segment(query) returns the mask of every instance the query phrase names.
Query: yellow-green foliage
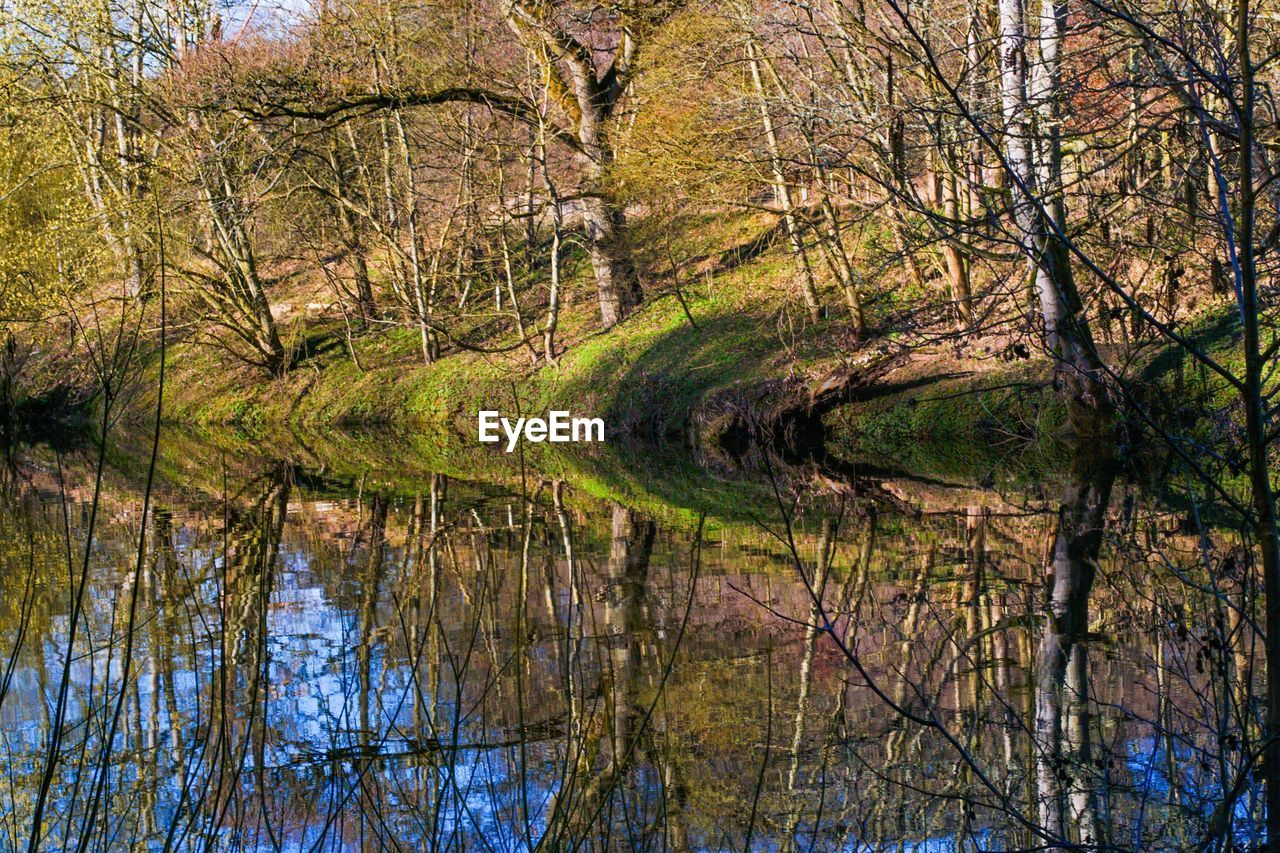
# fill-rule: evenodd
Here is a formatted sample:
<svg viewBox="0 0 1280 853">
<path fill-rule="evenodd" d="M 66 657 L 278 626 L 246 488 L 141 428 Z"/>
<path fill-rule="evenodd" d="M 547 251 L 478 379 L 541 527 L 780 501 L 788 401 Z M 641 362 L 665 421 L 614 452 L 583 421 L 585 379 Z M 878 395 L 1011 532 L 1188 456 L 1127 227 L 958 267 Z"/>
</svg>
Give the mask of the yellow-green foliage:
<svg viewBox="0 0 1280 853">
<path fill-rule="evenodd" d="M 69 163 L 69 155 L 57 135 L 12 111 L 0 128 L 0 317 L 9 321 L 40 318 L 65 289 L 90 279 L 100 240 L 83 196 L 75 187 L 76 173 Z"/>
<path fill-rule="evenodd" d="M 671 19 L 655 36 L 644 57 L 643 108 L 637 112 L 614 168 L 614 178 L 629 199 L 645 199 L 650 205 L 673 199 L 700 202 L 741 201 L 751 189 L 760 186 L 760 176 L 755 168 L 744 167 L 741 155 L 744 132 L 737 110 L 726 108 L 744 98 L 746 83 L 740 63 L 734 61 L 735 45 L 741 41 L 733 35 L 731 21 L 693 8 Z"/>
</svg>

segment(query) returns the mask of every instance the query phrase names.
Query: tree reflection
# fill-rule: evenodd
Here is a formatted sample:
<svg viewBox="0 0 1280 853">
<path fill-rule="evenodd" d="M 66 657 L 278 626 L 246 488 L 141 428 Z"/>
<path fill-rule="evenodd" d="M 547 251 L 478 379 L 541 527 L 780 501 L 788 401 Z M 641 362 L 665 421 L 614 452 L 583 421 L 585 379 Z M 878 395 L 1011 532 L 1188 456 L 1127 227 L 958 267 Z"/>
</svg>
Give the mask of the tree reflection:
<svg viewBox="0 0 1280 853">
<path fill-rule="evenodd" d="M 702 849 L 751 845 L 790 850 L 861 848 L 1166 848 L 1208 838 L 1248 840 L 1257 801 L 1251 759 L 1258 751 L 1253 581 L 1238 545 L 1209 552 L 1203 539 L 1149 538 L 1169 515 L 1140 495 L 1109 508 L 1115 468 L 1106 458 L 1080 454 L 1058 499 L 956 492 L 898 481 L 861 494 L 803 494 L 790 527 L 674 519 L 592 496 L 563 480 L 508 487 L 433 476 L 399 490 L 371 478 L 331 483 L 286 465 L 259 466 L 200 496 L 165 491 L 150 516 L 147 558 L 134 573 L 138 497 L 125 488 L 105 493 L 72 675 L 66 733 L 50 785 L 44 845 L 62 847 L 117 838 L 152 848 Z M 0 831 L 20 847 L 54 723 L 51 701 L 68 634 L 67 571 L 59 500 L 79 533 L 84 477 L 58 482 L 23 469 L 28 481 L 0 503 L 4 567 L 0 630 L 13 659 L 0 706 L 10 745 L 9 782 L 0 781 Z M 115 699 L 125 708 L 96 818 L 85 804 Z M 137 663 L 127 684 L 119 684 L 122 606 L 138 589 Z"/>
<path fill-rule="evenodd" d="M 270 778 L 266 753 L 270 733 L 271 660 L 268 609 L 276 578 L 277 563 L 292 485 L 292 470 L 279 464 L 245 486 L 248 508 L 230 510 L 227 515 L 221 585 L 221 651 L 214 675 L 212 708 L 217 727 L 213 747 L 215 778 L 210 790 L 197 800 L 207 813 L 205 828 L 195 830 L 209 839 L 227 829 L 239 843 L 280 843 L 264 795 L 276 782 Z M 241 781 L 248 773 L 253 777 L 246 787 Z"/>
<path fill-rule="evenodd" d="M 1105 845 L 1098 800 L 1102 782 L 1093 753 L 1090 730 L 1089 600 L 1094 581 L 1114 475 L 1113 461 L 1092 451 L 1078 449 L 1072 474 L 1059 508 L 1057 526 L 1047 564 L 1048 610 L 1042 631 L 1036 678 L 1035 738 L 1037 753 L 1039 819 L 1043 827 L 1056 837 L 1069 838 L 1089 847 Z"/>
</svg>

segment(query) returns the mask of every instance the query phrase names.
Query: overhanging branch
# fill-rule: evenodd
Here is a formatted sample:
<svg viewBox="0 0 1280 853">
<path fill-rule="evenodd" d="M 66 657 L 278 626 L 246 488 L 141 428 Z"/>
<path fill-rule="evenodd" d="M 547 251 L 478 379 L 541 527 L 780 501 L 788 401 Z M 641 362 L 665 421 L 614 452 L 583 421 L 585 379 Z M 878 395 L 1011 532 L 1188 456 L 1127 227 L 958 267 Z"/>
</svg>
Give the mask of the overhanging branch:
<svg viewBox="0 0 1280 853">
<path fill-rule="evenodd" d="M 336 119 L 343 121 L 371 112 L 404 108 L 463 103 L 477 104 L 518 119 L 532 125 L 537 125 L 541 118 L 536 108 L 523 99 L 470 87 L 450 87 L 432 92 L 380 93 L 367 93 L 345 98 L 324 106 L 306 106 L 272 101 L 262 98 L 253 103 L 236 105 L 236 111 L 252 119 L 292 118 L 324 121 Z M 551 125 L 547 127 L 552 138 L 579 153 L 583 150 L 576 136 L 557 126 Z"/>
</svg>

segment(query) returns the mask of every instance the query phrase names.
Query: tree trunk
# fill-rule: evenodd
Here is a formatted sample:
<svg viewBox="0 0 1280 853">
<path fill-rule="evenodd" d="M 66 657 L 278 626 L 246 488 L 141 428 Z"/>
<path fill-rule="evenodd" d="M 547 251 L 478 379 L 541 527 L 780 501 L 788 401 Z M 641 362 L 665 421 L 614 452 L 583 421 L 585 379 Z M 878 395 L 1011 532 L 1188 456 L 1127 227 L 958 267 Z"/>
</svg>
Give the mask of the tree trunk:
<svg viewBox="0 0 1280 853">
<path fill-rule="evenodd" d="M 968 255 L 959 248 L 956 240 L 946 240 L 943 244 L 943 252 L 949 280 L 952 300 L 956 307 L 957 333 L 964 334 L 973 323 L 973 312 Z M 953 158 L 946 158 L 947 173 L 943 178 L 943 203 L 944 215 L 953 226 L 961 217 L 959 180 Z"/>
<path fill-rule="evenodd" d="M 575 87 L 579 92 L 578 103 L 582 113 L 579 130 L 582 152 L 579 159 L 584 165 L 584 181 L 580 189 L 580 207 L 583 229 L 595 279 L 603 329 L 607 330 L 626 318 L 641 302 L 641 288 L 625 235 L 626 221 L 624 210 L 611 197 L 605 186 L 606 170 L 612 159 L 612 152 L 602 141 L 608 112 L 598 105 L 594 96 L 597 85 L 592 77 L 592 83 L 581 82 Z"/>
<path fill-rule="evenodd" d="M 1099 381 L 1102 367 L 1072 274 L 1069 249 L 1060 235 L 1066 220 L 1065 200 L 1060 183 L 1060 141 L 1057 126 L 1059 110 L 1059 44 L 1065 29 L 1065 7 L 1054 0 L 1043 0 L 1038 60 L 1028 101 L 1028 40 L 1021 0 L 999 0 L 999 50 L 1002 110 L 1005 124 L 1005 147 L 1011 181 L 1013 219 L 1021 237 L 1022 250 L 1034 267 L 1034 287 L 1044 328 L 1044 343 L 1056 361 L 1055 384 L 1067 404 L 1071 426 L 1079 435 L 1101 435 L 1110 426 L 1110 404 Z"/>
<path fill-rule="evenodd" d="M 263 281 L 259 273 L 252 241 L 235 212 L 234 186 L 227 165 L 218 160 L 214 165 L 216 175 L 201 174 L 203 192 L 213 237 L 224 257 L 222 265 L 226 278 L 226 293 L 214 293 L 210 303 L 221 313 L 220 319 L 251 347 L 261 366 L 274 378 L 283 375 L 289 368 L 287 355 L 280 338 Z"/>
<path fill-rule="evenodd" d="M 352 265 L 353 279 L 356 291 L 357 313 L 361 325 L 368 328 L 376 318 L 376 307 L 366 255 L 365 242 L 361 224 L 346 205 L 339 200 L 333 206 L 342 230 L 341 238 Z M 347 163 L 341 154 L 337 140 L 330 140 L 328 152 L 330 168 L 333 173 L 335 189 L 340 199 L 348 197 Z"/>
<path fill-rule="evenodd" d="M 641 292 L 634 264 L 624 238 L 625 218 L 622 210 L 597 190 L 581 198 L 580 205 L 583 228 L 598 294 L 602 328 L 608 329 L 625 319 L 640 302 Z"/>
<path fill-rule="evenodd" d="M 582 181 L 578 189 L 583 230 L 596 282 L 602 325 L 607 330 L 628 316 L 641 301 L 642 295 L 638 275 L 625 237 L 626 221 L 624 209 L 606 187 L 607 172 L 614 158 L 606 129 L 618 103 L 629 87 L 636 44 L 629 29 L 619 31 L 611 65 L 601 73 L 596 54 L 556 21 L 550 5 L 527 0 L 511 0 L 502 8 L 508 24 L 529 46 L 530 56 L 543 72 L 542 90 L 549 103 L 554 102 L 574 120 L 575 154 L 582 167 Z"/>
<path fill-rule="evenodd" d="M 399 110 L 394 110 L 393 119 L 400 150 L 402 166 L 405 170 L 405 196 L 403 207 L 406 212 L 405 222 L 407 231 L 412 278 L 412 298 L 420 335 L 420 341 L 424 364 L 432 364 L 437 354 L 437 347 L 430 324 L 434 306 L 428 298 L 423 273 L 422 243 L 417 223 L 417 203 L 418 193 L 412 155 L 402 116 Z"/>
<path fill-rule="evenodd" d="M 778 138 L 769 108 L 760 70 L 759 49 L 752 38 L 748 38 L 746 46 L 753 84 L 756 95 L 767 146 L 773 182 L 772 190 L 776 201 L 780 208 L 784 225 L 792 253 L 800 264 L 802 275 L 800 282 L 801 294 L 810 320 L 815 323 L 820 319 L 821 311 L 812 270 L 803 243 L 795 216 L 789 187 L 786 181 Z"/>
<path fill-rule="evenodd" d="M 1240 141 L 1238 162 L 1240 193 L 1238 214 L 1236 218 L 1240 307 L 1244 336 L 1245 373 L 1243 390 L 1250 479 L 1254 514 L 1253 531 L 1259 547 L 1264 575 L 1266 656 L 1266 702 L 1262 772 L 1266 788 L 1267 837 L 1269 849 L 1280 847 L 1280 526 L 1272 482 L 1268 436 L 1270 424 L 1265 387 L 1269 366 L 1261 347 L 1255 235 L 1256 226 L 1255 149 L 1255 110 L 1254 68 L 1251 57 L 1249 0 L 1239 0 L 1236 19 L 1238 59 L 1242 72 L 1242 104 L 1239 113 Z"/>
</svg>

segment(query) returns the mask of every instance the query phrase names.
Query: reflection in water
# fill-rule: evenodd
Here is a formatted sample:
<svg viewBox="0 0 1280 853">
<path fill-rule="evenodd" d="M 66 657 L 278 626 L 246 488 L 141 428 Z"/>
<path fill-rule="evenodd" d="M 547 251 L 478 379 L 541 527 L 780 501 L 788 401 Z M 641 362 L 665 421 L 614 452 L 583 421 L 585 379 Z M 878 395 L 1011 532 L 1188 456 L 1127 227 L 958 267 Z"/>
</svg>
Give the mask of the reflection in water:
<svg viewBox="0 0 1280 853">
<path fill-rule="evenodd" d="M 1251 772 L 1257 741 L 1252 582 L 1233 544 L 1186 534 L 1181 519 L 1131 490 L 1112 508 L 1112 466 L 1081 455 L 1057 502 L 887 479 L 877 484 L 878 501 L 803 494 L 793 528 L 802 572 L 775 529 L 599 500 L 561 480 L 520 489 L 470 484 L 440 476 L 394 489 L 370 477 L 342 485 L 281 463 L 164 488 L 148 519 L 127 476 L 108 475 L 92 540 L 82 629 L 67 657 L 73 563 L 87 541 L 93 472 L 68 463 L 63 484 L 51 459 L 25 461 L 0 498 L 0 631 L 7 663 L 0 689 L 5 774 L 0 779 L 0 836 L 6 849 L 26 846 L 42 781 L 50 791 L 39 831 L 44 848 L 251 849 L 673 849 L 1164 848 L 1255 839 L 1259 805 Z M 43 779 L 64 662 L 68 663 L 67 708 L 53 773 Z M 95 776 L 116 703 L 123 709 L 105 776 Z M 135 664 L 123 686 L 121 657 L 131 629 Z M 133 551 L 142 523 L 151 531 L 139 570 Z M 140 618 L 130 627 L 126 602 L 137 587 Z"/>
<path fill-rule="evenodd" d="M 1089 641 L 1089 598 L 1094 582 L 1115 469 L 1111 461 L 1086 452 L 1076 452 L 1073 475 L 1065 490 L 1048 561 L 1049 612 L 1043 628 L 1036 679 L 1035 741 L 1037 752 L 1039 824 L 1055 837 L 1090 846 L 1104 845 L 1098 798 L 1106 780 L 1097 770 L 1090 743 Z"/>
</svg>

